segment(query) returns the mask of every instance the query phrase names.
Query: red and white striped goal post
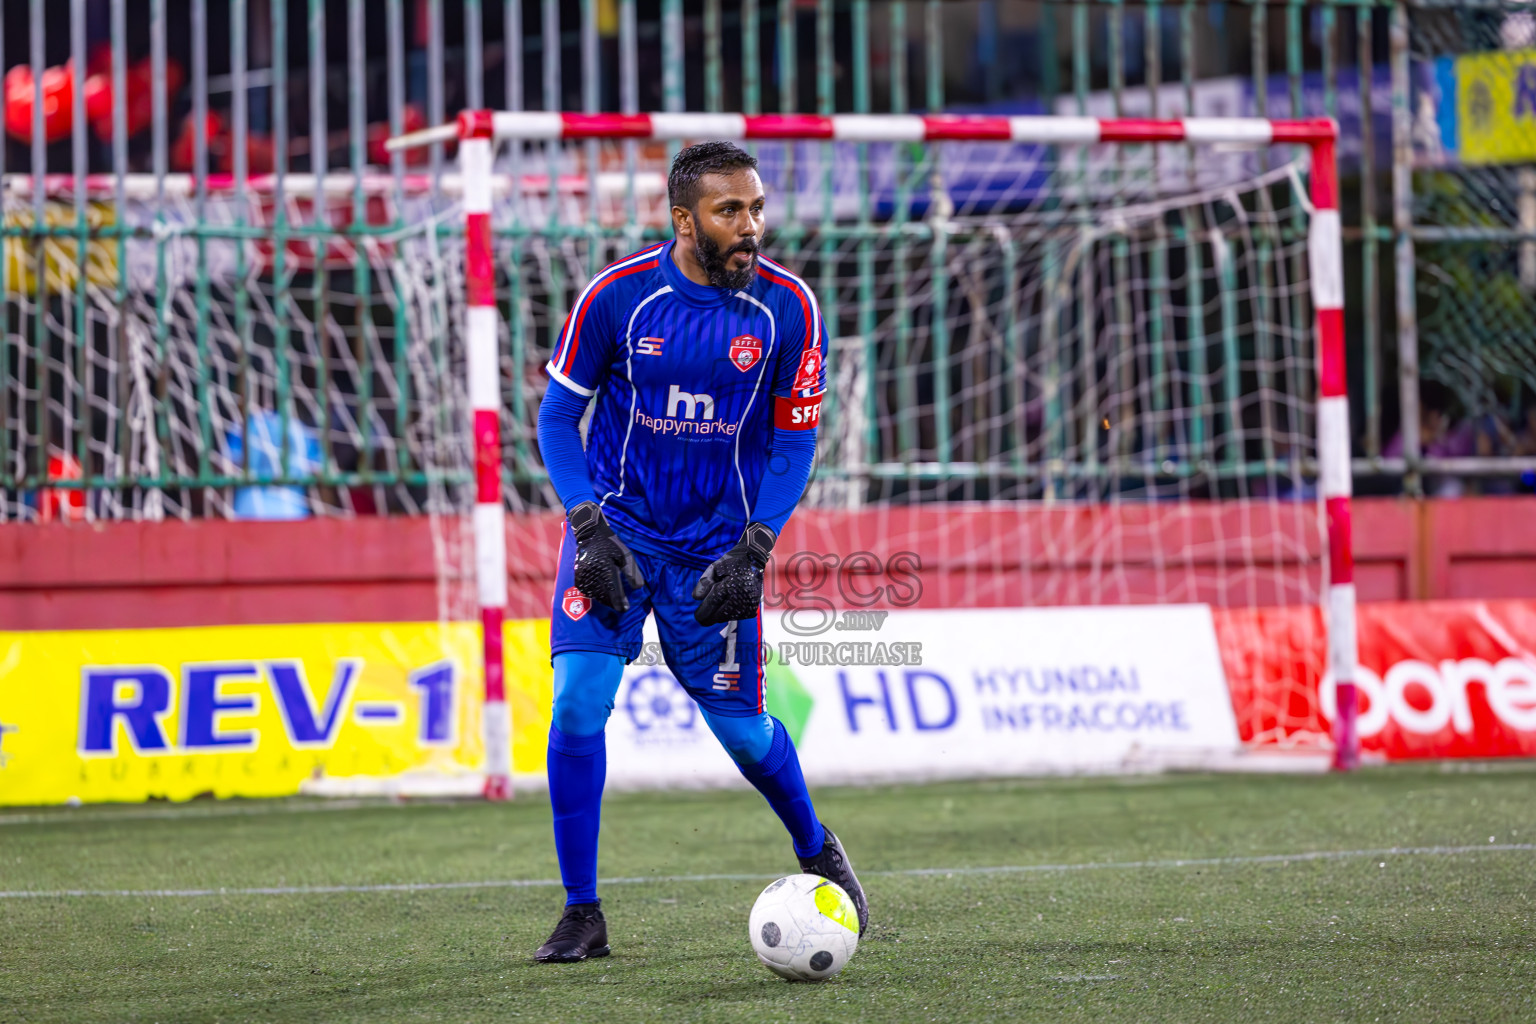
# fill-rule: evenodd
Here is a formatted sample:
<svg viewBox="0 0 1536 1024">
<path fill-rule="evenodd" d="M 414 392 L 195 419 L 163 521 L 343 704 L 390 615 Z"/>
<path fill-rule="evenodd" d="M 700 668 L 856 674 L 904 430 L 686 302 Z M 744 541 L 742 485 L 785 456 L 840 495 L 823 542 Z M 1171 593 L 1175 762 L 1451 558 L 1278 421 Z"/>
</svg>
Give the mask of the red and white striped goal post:
<svg viewBox="0 0 1536 1024">
<path fill-rule="evenodd" d="M 733 113 L 588 113 L 464 110 L 456 121 L 387 140 L 391 152 L 458 139 L 464 188 L 469 366 L 477 474 L 475 525 L 477 580 L 484 637 L 487 767 L 486 796 L 495 799 L 510 795 L 510 756 L 501 645 L 507 586 L 506 550 L 501 497 L 497 333 L 490 223 L 492 151 L 496 142 L 590 139 L 894 142 L 1003 142 L 1070 145 L 1164 143 L 1307 146 L 1310 150 L 1309 260 L 1320 386 L 1318 413 L 1319 487 L 1326 515 L 1328 667 L 1337 683 L 1334 768 L 1346 771 L 1358 765 L 1358 699 L 1354 679 L 1357 650 L 1351 531 L 1351 489 L 1349 419 L 1345 369 L 1342 250 L 1336 157 L 1337 124 L 1331 119 L 1189 118 L 1167 120 L 1057 116 L 914 115 L 748 115 Z"/>
</svg>

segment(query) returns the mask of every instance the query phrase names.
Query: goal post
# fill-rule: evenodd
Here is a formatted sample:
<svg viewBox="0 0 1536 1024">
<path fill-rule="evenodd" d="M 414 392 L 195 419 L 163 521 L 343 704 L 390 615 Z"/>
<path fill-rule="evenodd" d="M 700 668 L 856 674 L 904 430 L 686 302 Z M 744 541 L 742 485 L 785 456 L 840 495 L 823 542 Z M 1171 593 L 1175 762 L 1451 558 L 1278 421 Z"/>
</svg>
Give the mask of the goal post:
<svg viewBox="0 0 1536 1024">
<path fill-rule="evenodd" d="M 495 145 L 505 142 L 558 144 L 569 140 L 740 141 L 745 143 L 970 144 L 1025 144 L 1075 154 L 1077 192 L 1052 195 L 1047 205 L 1102 208 L 1102 213 L 1056 220 L 1090 240 L 1081 275 L 1082 305 L 1087 310 L 1080 369 L 1089 384 L 1078 384 L 1077 403 L 1087 409 L 1083 438 L 1106 406 L 1095 406 L 1096 381 L 1114 376 L 1087 342 L 1095 327 L 1093 308 L 1104 298 L 1094 290 L 1092 238 L 1112 236 L 1137 217 L 1154 225 L 1181 200 L 1157 195 L 1160 151 L 1182 149 L 1186 154 L 1190 204 L 1224 201 L 1242 217 L 1244 201 L 1233 182 L 1208 182 L 1204 162 L 1220 163 L 1229 153 L 1288 146 L 1305 151 L 1308 181 L 1303 194 L 1298 174 L 1290 173 L 1305 220 L 1305 297 L 1311 304 L 1310 352 L 1302 352 L 1317 380 L 1311 409 L 1298 411 L 1284 429 L 1316 431 L 1307 443 L 1316 458 L 1308 462 L 1324 546 L 1321 585 L 1306 593 L 1320 608 L 1327 635 L 1327 668 L 1333 682 L 1332 747 L 1335 768 L 1346 771 L 1358 764 L 1355 612 L 1351 539 L 1349 414 L 1346 394 L 1342 255 L 1335 148 L 1337 128 L 1331 119 L 1189 118 L 1174 120 L 1041 116 L 897 115 L 747 115 L 731 113 L 600 114 L 471 110 L 461 113 L 456 122 L 404 135 L 386 143 L 393 150 L 458 140 L 463 182 L 465 317 L 476 473 L 475 561 L 484 638 L 487 765 L 486 796 L 499 798 L 509 793 L 506 713 L 499 631 L 506 603 L 507 556 L 502 512 L 497 321 L 491 201 Z M 925 429 L 903 422 L 879 423 L 880 354 L 865 324 L 858 334 L 840 339 L 836 314 L 828 314 L 829 346 L 864 360 L 857 384 L 848 389 L 848 427 L 829 441 L 869 458 L 847 474 L 854 486 L 892 478 L 916 492 L 924 480 L 977 477 L 1009 472 L 997 459 L 957 460 L 957 439 L 949 409 L 939 409 Z M 1168 424 L 1166 396 L 1150 395 L 1137 367 L 1117 370 L 1131 394 L 1118 400 L 1140 418 L 1116 445 L 1080 440 L 1075 450 L 1086 455 L 1078 464 L 1051 458 L 1045 466 L 1019 465 L 1028 447 L 1016 442 L 1014 474 L 1042 480 L 1046 497 L 1058 493 L 1054 479 L 1088 479 L 1105 472 L 1119 450 L 1121 467 L 1132 465 L 1124 456 L 1146 436 L 1154 460 Z M 1094 193 L 1091 151 L 1112 150 L 1106 162 L 1123 174 L 1129 152 L 1151 149 L 1154 186 L 1136 195 L 1121 191 Z M 1114 300 L 1131 307 L 1144 293 L 1159 303 L 1157 289 L 1169 290 L 1166 265 L 1157 263 L 1155 242 L 1150 264 L 1163 283 L 1133 281 L 1136 253 L 1122 244 L 1106 265 Z M 984 286 L 1016 297 L 1023 271 L 1005 221 L 981 215 L 974 220 L 982 238 L 989 230 L 1004 240 L 999 271 L 987 266 Z M 1235 337 L 1244 318 L 1259 319 L 1271 303 L 1300 302 L 1304 295 L 1254 286 L 1220 310 L 1223 324 Z M 938 396 L 930 402 L 937 409 L 951 392 L 970 386 L 950 379 L 946 357 L 950 329 L 941 312 L 929 312 L 931 343 L 939 353 L 922 385 Z M 1226 441 L 1235 467 L 1243 450 L 1239 395 L 1246 364 L 1234 345 L 1226 369 L 1233 383 L 1226 423 L 1239 439 Z M 880 254 L 858 254 L 866 271 L 878 260 L 890 264 L 891 287 L 905 310 L 907 288 L 917 287 L 906 262 Z M 926 463 L 905 452 L 900 460 L 877 460 L 885 426 L 891 438 L 907 437 L 936 456 Z M 1150 481 L 1159 476 L 1184 481 L 1202 468 L 1169 460 L 1135 470 Z M 1017 412 L 1014 442 L 1023 436 L 1029 383 L 1017 384 L 1018 403 L 1003 413 L 986 413 L 999 423 Z M 1038 300 L 1042 330 L 1048 333 L 1062 328 L 1053 292 Z M 1232 474 L 1273 472 L 1278 459 L 1272 437 L 1264 436 L 1258 470 L 1234 467 Z M 1213 229 L 1208 242 L 1195 240 L 1196 249 L 1207 246 L 1219 264 L 1229 243 Z M 937 310 L 949 281 L 936 271 L 926 294 Z M 1182 314 L 1185 324 L 1204 322 L 1204 306 L 1185 296 L 1193 306 Z M 986 304 L 974 301 L 968 331 L 981 332 L 994 329 L 974 314 Z M 1063 272 L 1055 249 L 1042 269 L 1046 277 Z M 947 208 L 937 183 L 928 199 L 941 217 Z M 932 263 L 941 270 L 945 257 L 936 231 Z M 1188 289 L 1198 290 L 1199 268 L 1185 268 Z M 1277 181 L 1271 174 L 1249 187 L 1257 195 Z M 1062 407 L 1043 399 L 1044 417 L 1060 417 Z M 1173 355 L 1173 375 L 1197 374 Z M 867 227 L 869 197 L 859 196 L 861 214 Z M 1011 297 L 1005 312 L 1013 325 L 1018 303 Z M 979 408 L 995 399 L 976 386 Z M 1159 341 L 1150 355 L 1154 361 L 1167 357 Z M 1030 372 L 1016 365 L 1007 371 L 1017 380 Z M 1271 211 L 1269 221 L 1278 226 L 1286 219 Z M 834 257 L 829 233 L 822 253 Z M 1289 464 L 1301 465 L 1301 453 L 1292 451 Z M 1059 383 L 1052 379 L 1045 390 L 1054 396 Z M 823 259 L 823 285 L 832 279 Z M 1281 358 L 1273 366 L 1295 370 Z M 999 488 L 992 494 L 1022 493 Z M 888 376 L 901 377 L 899 365 Z M 1267 418 L 1262 429 L 1274 433 Z M 908 414 L 898 409 L 895 422 Z"/>
<path fill-rule="evenodd" d="M 482 664 L 485 700 L 483 725 L 486 756 L 485 798 L 503 801 L 511 797 L 511 737 L 504 681 L 503 632 L 507 601 L 507 559 L 501 475 L 500 411 L 501 407 L 497 317 L 491 240 L 492 142 L 483 136 L 468 136 L 461 141 L 460 160 L 464 186 L 464 288 L 467 387 L 470 401 L 475 482 L 473 533 L 476 587 L 482 630 Z"/>
</svg>

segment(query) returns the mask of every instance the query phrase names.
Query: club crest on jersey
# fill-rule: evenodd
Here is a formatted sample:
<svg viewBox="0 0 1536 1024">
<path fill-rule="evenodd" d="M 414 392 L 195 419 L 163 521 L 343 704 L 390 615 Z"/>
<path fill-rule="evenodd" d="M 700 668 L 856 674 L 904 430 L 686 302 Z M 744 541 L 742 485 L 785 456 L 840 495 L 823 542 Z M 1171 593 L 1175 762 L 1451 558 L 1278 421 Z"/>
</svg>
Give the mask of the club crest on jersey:
<svg viewBox="0 0 1536 1024">
<path fill-rule="evenodd" d="M 574 622 L 580 619 L 590 610 L 591 602 L 579 589 L 573 586 L 567 589 L 562 600 L 562 608 L 565 614 Z"/>
<path fill-rule="evenodd" d="M 816 390 L 819 385 L 819 375 L 821 367 L 821 353 L 815 349 L 809 349 L 803 354 L 796 380 L 793 386 L 793 390 Z"/>
<path fill-rule="evenodd" d="M 740 371 L 745 372 L 755 366 L 762 356 L 762 342 L 756 337 L 749 335 L 742 335 L 731 340 L 729 351 L 729 358 L 732 365 Z"/>
</svg>

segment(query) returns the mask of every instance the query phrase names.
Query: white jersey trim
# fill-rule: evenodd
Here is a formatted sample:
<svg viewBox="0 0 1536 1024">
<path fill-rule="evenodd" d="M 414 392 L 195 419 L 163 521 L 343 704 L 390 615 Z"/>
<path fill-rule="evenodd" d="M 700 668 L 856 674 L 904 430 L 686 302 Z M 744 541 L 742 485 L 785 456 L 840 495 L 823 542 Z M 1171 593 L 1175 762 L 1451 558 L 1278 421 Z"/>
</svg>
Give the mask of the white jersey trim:
<svg viewBox="0 0 1536 1024">
<path fill-rule="evenodd" d="M 583 387 L 572 380 L 558 370 L 553 360 L 545 368 L 551 377 L 551 378 L 570 390 L 584 397 L 590 398 L 595 394 L 595 390 Z"/>
<path fill-rule="evenodd" d="M 603 508 L 610 497 L 622 497 L 627 483 L 626 473 L 627 451 L 635 422 L 638 391 L 634 381 L 633 366 L 633 333 L 635 320 L 642 309 L 654 300 L 673 291 L 671 285 L 665 285 L 638 303 L 632 312 L 628 322 L 626 333 L 626 370 L 631 390 L 631 402 L 624 442 L 621 451 L 619 471 L 620 484 L 617 490 L 605 493 L 599 502 L 599 507 Z"/>
<path fill-rule="evenodd" d="M 618 271 L 656 255 L 659 249 L 667 243 L 661 243 L 657 246 L 649 247 L 599 272 L 582 291 L 568 313 L 568 323 L 563 331 L 558 347 L 551 357 L 550 362 L 551 366 L 557 366 L 564 362 L 575 331 L 576 319 L 572 314 L 579 310 L 594 289 Z"/>
<path fill-rule="evenodd" d="M 759 258 L 777 274 L 787 278 L 803 291 L 810 309 L 812 318 L 812 338 L 811 349 L 821 351 L 824 347 L 822 343 L 823 326 L 818 297 L 805 281 L 784 266 L 764 256 Z M 823 386 L 819 391 L 815 389 L 800 389 L 799 393 L 800 397 L 811 398 L 825 393 L 827 387 Z M 825 372 L 826 360 L 823 352 L 823 371 Z M 791 388 L 791 394 L 796 394 L 795 389 Z"/>
</svg>

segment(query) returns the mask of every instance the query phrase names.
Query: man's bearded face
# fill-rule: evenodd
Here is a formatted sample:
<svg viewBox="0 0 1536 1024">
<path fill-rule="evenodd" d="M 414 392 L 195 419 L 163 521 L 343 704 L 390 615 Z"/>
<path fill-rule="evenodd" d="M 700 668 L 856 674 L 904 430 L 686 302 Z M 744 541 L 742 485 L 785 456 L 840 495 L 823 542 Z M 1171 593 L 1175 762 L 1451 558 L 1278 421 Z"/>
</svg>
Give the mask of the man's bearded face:
<svg viewBox="0 0 1536 1024">
<path fill-rule="evenodd" d="M 741 239 L 728 249 L 724 249 L 702 228 L 695 233 L 695 253 L 712 286 L 720 289 L 741 290 L 750 284 L 757 270 L 760 238 Z M 744 260 L 737 257 L 744 256 Z"/>
</svg>

